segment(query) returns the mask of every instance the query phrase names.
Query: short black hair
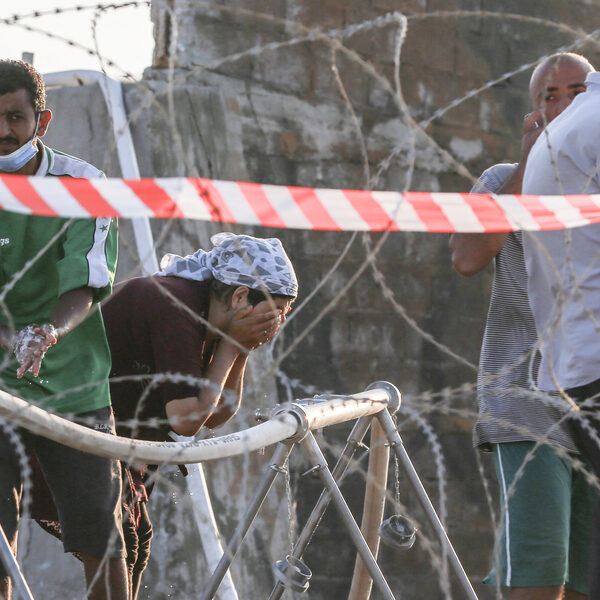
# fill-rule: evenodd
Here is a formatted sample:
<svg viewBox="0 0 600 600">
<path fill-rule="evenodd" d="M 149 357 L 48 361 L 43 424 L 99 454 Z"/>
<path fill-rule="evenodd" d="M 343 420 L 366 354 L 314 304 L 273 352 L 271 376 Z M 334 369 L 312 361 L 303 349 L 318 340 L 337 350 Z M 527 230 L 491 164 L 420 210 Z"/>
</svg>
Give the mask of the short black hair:
<svg viewBox="0 0 600 600">
<path fill-rule="evenodd" d="M 13 60 L 0 60 L 0 95 L 15 92 L 21 89 L 25 89 L 29 96 L 32 107 L 36 113 L 44 111 L 46 104 L 46 98 L 45 85 L 42 76 L 29 64 L 23 61 Z"/>
<path fill-rule="evenodd" d="M 227 304 L 228 304 L 234 292 L 241 285 L 230 285 L 213 278 L 211 281 L 211 290 L 219 300 Z M 249 287 L 248 300 L 250 305 L 255 306 L 259 303 L 271 299 L 283 298 L 290 300 L 294 300 L 294 297 L 281 294 L 270 294 L 266 291 L 250 288 Z"/>
</svg>

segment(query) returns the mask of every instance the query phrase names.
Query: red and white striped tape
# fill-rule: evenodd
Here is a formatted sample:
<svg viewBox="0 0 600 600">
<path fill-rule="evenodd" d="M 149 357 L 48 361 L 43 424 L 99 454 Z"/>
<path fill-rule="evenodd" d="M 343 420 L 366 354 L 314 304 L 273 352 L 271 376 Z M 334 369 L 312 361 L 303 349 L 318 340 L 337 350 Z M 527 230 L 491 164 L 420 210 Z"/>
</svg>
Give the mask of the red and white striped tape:
<svg viewBox="0 0 600 600">
<path fill-rule="evenodd" d="M 96 179 L 91 180 L 67 178 L 0 175 L 0 208 L 12 212 L 49 216 L 76 217 L 114 216 L 121 217 L 180 218 L 281 228 L 312 230 L 353 231 L 495 232 L 520 229 L 533 231 L 570 228 L 600 222 L 600 194 L 561 196 L 528 196 L 446 193 L 343 190 L 268 185 L 198 178 Z"/>
</svg>

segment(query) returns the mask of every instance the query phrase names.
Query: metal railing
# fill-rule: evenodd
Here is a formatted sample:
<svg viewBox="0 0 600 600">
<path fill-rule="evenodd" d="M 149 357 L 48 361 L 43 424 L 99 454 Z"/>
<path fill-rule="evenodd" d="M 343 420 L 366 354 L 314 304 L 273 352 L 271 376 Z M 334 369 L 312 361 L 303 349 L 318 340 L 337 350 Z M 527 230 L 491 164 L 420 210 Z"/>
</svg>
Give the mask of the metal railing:
<svg viewBox="0 0 600 600">
<path fill-rule="evenodd" d="M 247 453 L 276 444 L 274 453 L 250 502 L 218 564 L 204 590 L 201 600 L 211 600 L 215 595 L 272 485 L 278 475 L 286 472 L 287 459 L 296 445 L 302 450 L 311 464 L 309 471 L 318 474 L 323 484 L 323 491 L 298 538 L 291 554 L 275 564 L 274 569 L 277 580 L 268 600 L 278 600 L 286 588 L 302 591 L 308 587 L 310 572 L 301 559 L 328 505 L 333 502 L 374 585 L 385 600 L 395 600 L 394 595 L 347 505 L 338 485 L 374 419 L 378 420 L 389 446 L 405 472 L 410 485 L 431 526 L 439 538 L 453 570 L 468 599 L 478 600 L 474 590 L 407 453 L 391 416 L 400 407 L 401 397 L 396 387 L 386 382 L 375 382 L 364 391 L 353 395 L 319 396 L 276 407 L 267 414 L 257 412 L 257 419 L 264 422 L 243 431 L 211 439 L 186 442 L 151 442 L 119 437 L 91 430 L 45 411 L 0 390 L 0 415 L 17 425 L 76 449 L 129 462 L 157 464 L 198 463 Z M 332 472 L 313 434 L 313 430 L 352 420 L 357 421 Z M 0 558 L 17 584 L 17 590 L 27 588 L 19 568 L 5 558 L 7 545 L 0 537 L 0 546 L 5 546 Z"/>
</svg>

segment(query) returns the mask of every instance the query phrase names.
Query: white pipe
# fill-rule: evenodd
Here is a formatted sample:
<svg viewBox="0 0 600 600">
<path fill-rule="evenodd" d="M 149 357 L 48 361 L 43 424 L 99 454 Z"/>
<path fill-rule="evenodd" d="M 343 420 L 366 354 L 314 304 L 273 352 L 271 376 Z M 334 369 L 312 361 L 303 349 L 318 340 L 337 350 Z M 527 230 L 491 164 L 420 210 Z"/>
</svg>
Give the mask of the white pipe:
<svg viewBox="0 0 600 600">
<path fill-rule="evenodd" d="M 184 443 L 166 442 L 153 442 L 120 437 L 98 432 L 59 417 L 21 399 L 0 390 L 0 414 L 9 418 L 11 422 L 26 428 L 34 433 L 71 447 L 94 454 L 142 464 L 185 464 L 230 457 L 258 450 L 288 438 L 295 434 L 298 428 L 298 420 L 292 414 L 283 414 L 267 422 L 240 432 L 210 439 Z"/>
<path fill-rule="evenodd" d="M 74 70 L 44 74 L 44 80 L 47 86 L 70 86 L 98 84 L 102 91 L 106 102 L 107 108 L 112 120 L 117 153 L 123 178 L 130 179 L 140 179 L 140 173 L 123 99 L 122 87 L 121 82 L 112 79 L 102 72 L 90 70 Z M 158 264 L 154 248 L 154 242 L 148 217 L 131 218 L 138 253 L 144 274 L 149 275 L 158 271 Z"/>
<path fill-rule="evenodd" d="M 221 536 L 215 518 L 202 464 L 186 464 L 188 472 L 186 479 L 187 486 L 191 497 L 194 515 L 199 532 L 202 546 L 207 564 L 207 571 L 213 573 L 218 565 L 224 552 L 221 542 Z M 238 595 L 229 569 L 224 576 L 216 595 L 217 600 L 238 600 Z M 174 436 L 179 441 L 194 439 L 181 436 Z"/>
<path fill-rule="evenodd" d="M 264 448 L 303 432 L 303 425 L 293 412 L 284 410 L 268 421 L 242 431 L 214 438 L 183 443 L 167 442 L 153 442 L 120 437 L 95 431 L 48 412 L 26 401 L 0 390 L 0 416 L 6 416 L 14 423 L 38 434 L 68 446 L 94 454 L 137 463 L 160 464 L 188 464 L 236 456 Z M 310 429 L 317 429 L 381 411 L 388 405 L 382 398 L 387 395 L 387 390 L 373 389 L 355 396 L 339 397 L 303 407 Z"/>
<path fill-rule="evenodd" d="M 375 414 L 387 408 L 389 400 L 388 391 L 382 388 L 377 388 L 346 396 L 336 396 L 326 400 L 315 403 L 302 404 L 302 410 L 306 415 L 308 427 L 312 430 L 318 429 L 339 423 L 356 419 L 365 416 Z"/>
</svg>

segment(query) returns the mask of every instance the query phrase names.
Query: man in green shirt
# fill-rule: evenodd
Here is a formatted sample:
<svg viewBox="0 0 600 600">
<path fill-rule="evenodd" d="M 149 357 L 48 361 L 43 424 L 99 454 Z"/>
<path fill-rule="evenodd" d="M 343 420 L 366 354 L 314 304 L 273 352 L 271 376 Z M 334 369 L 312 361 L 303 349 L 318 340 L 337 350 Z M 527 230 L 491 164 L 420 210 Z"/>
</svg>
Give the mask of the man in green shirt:
<svg viewBox="0 0 600 600">
<path fill-rule="evenodd" d="M 110 293 L 115 271 L 117 250 L 116 225 L 111 219 L 69 219 L 33 216 L 0 211 L 0 388 L 50 410 L 104 432 L 115 433 L 108 384 L 110 357 L 101 315 L 96 304 Z M 65 552 L 77 552 L 83 560 L 90 599 L 126 600 L 128 594 L 121 521 L 119 462 L 83 453 L 20 430 L 19 434 L 28 451 L 35 452 L 58 509 Z M 45 135 L 52 113 L 45 108 L 45 89 L 40 75 L 28 64 L 18 61 L 0 60 L 0 173 L 43 176 L 102 177 L 103 173 L 87 163 L 45 147 L 39 138 Z M 0 523 L 12 547 L 16 549 L 19 508 L 23 485 L 19 461 L 4 424 L 0 433 Z M 11 595 L 10 579 L 0 569 L 0 591 L 7 600 Z"/>
</svg>

